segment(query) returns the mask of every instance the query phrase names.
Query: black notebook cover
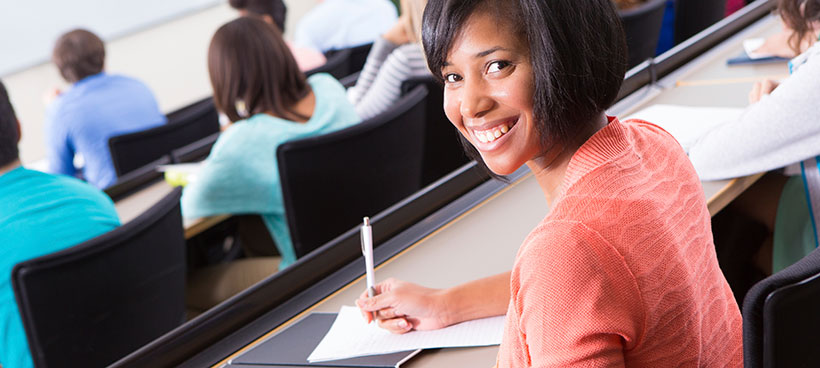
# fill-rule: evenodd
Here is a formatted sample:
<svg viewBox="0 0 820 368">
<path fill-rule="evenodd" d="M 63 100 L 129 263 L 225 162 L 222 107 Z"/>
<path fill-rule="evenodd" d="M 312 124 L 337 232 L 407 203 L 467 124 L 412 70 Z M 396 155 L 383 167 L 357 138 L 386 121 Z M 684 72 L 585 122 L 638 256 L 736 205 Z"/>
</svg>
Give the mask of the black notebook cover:
<svg viewBox="0 0 820 368">
<path fill-rule="evenodd" d="M 395 353 L 313 363 L 308 363 L 307 358 L 327 333 L 336 318 L 337 313 L 312 313 L 298 322 L 290 326 L 234 359 L 230 361 L 231 365 L 239 367 L 243 365 L 249 365 L 271 367 L 366 367 L 389 368 L 398 367 L 421 350 L 406 351 Z"/>
</svg>

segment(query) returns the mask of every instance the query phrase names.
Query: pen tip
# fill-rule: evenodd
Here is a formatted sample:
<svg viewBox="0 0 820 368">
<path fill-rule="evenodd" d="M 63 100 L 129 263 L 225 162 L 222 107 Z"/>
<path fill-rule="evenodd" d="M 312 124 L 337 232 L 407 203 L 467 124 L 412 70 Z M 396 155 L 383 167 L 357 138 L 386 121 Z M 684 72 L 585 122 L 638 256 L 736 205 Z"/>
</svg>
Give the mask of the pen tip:
<svg viewBox="0 0 820 368">
<path fill-rule="evenodd" d="M 370 224 L 369 216 L 368 218 L 367 216 L 363 218 L 363 222 L 365 226 L 369 226 Z"/>
</svg>

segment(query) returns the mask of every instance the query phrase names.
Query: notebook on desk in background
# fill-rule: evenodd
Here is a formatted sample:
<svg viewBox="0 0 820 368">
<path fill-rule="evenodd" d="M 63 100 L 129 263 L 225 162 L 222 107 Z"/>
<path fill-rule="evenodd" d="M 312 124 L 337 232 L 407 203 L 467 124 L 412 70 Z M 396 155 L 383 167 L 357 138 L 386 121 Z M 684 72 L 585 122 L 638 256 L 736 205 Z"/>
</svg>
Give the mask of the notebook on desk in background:
<svg viewBox="0 0 820 368">
<path fill-rule="evenodd" d="M 281 331 L 255 347 L 230 361 L 231 366 L 240 367 L 244 365 L 276 367 L 363 367 L 386 368 L 398 367 L 422 350 L 421 349 L 395 353 L 312 363 L 307 362 L 307 358 L 329 330 L 337 315 L 336 313 L 312 313 L 298 322 Z"/>
<path fill-rule="evenodd" d="M 757 64 L 764 63 L 786 62 L 790 59 L 773 55 L 756 52 L 764 43 L 766 39 L 758 38 L 748 39 L 743 41 L 743 51 L 738 55 L 727 60 L 727 65 Z"/>
</svg>

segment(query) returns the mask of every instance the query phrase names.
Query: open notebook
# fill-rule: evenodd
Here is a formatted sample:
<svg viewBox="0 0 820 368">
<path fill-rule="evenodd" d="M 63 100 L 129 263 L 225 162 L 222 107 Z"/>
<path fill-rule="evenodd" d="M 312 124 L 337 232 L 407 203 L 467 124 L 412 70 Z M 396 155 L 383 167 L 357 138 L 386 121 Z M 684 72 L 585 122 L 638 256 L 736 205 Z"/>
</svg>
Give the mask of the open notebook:
<svg viewBox="0 0 820 368">
<path fill-rule="evenodd" d="M 692 146 L 701 137 L 717 126 L 726 122 L 737 118 L 742 112 L 743 108 L 717 107 L 701 107 L 657 104 L 644 108 L 622 120 L 633 119 L 641 119 L 657 125 L 671 134 L 680 144 L 687 153 Z"/>
<path fill-rule="evenodd" d="M 369 367 L 390 368 L 399 366 L 422 350 L 419 349 L 394 353 L 338 360 L 309 363 L 307 359 L 310 354 L 329 330 L 336 318 L 337 313 L 312 313 L 296 323 L 274 335 L 267 340 L 230 361 L 231 366 L 240 367 L 244 365 L 282 367 Z"/>
</svg>

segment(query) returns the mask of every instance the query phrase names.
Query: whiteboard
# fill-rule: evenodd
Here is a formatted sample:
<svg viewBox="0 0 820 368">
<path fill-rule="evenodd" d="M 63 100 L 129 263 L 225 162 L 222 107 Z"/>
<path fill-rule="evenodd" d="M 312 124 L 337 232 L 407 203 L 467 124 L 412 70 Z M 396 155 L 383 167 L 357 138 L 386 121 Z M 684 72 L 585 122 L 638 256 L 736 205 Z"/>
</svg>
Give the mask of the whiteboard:
<svg viewBox="0 0 820 368">
<path fill-rule="evenodd" d="M 56 40 L 61 34 L 76 28 L 85 28 L 95 33 L 104 40 L 108 41 L 134 32 L 223 2 L 225 0 L 42 0 L 8 1 L 0 1 L 0 76 L 4 76 L 50 60 L 52 49 Z"/>
</svg>

